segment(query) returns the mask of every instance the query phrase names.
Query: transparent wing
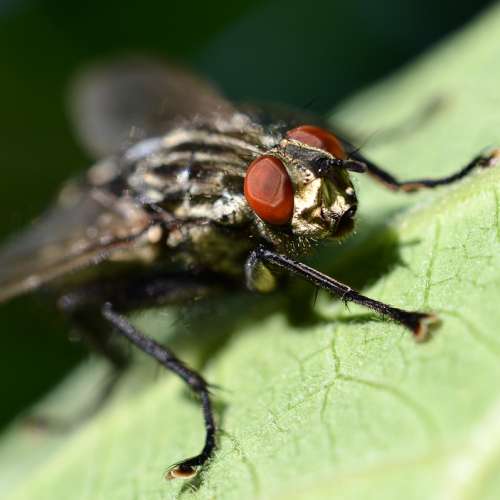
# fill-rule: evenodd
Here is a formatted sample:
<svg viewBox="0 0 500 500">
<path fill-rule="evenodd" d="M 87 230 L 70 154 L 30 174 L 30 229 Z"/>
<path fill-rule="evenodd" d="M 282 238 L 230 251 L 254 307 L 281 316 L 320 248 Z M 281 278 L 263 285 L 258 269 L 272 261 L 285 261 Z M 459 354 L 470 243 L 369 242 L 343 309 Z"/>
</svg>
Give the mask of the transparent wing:
<svg viewBox="0 0 500 500">
<path fill-rule="evenodd" d="M 139 140 L 160 135 L 176 121 L 184 119 L 191 119 L 197 116 L 222 116 L 234 114 L 234 109 L 217 91 L 212 85 L 180 67 L 150 59 L 135 58 L 103 64 L 98 64 L 84 70 L 76 78 L 71 90 L 69 103 L 74 126 L 83 146 L 97 158 L 113 154 Z"/>
<path fill-rule="evenodd" d="M 107 191 L 78 184 L 71 184 L 64 189 L 56 205 L 26 230 L 10 241 L 0 252 L 0 302 L 41 286 L 61 276 L 107 259 L 118 252 L 129 252 L 140 244 L 140 238 L 151 226 L 149 218 L 141 208 L 125 198 L 118 199 Z"/>
<path fill-rule="evenodd" d="M 75 81 L 70 93 L 70 109 L 74 124 L 81 141 L 90 153 L 99 158 L 112 155 L 145 138 L 160 136 L 177 121 L 215 116 L 219 118 L 231 117 L 236 111 L 211 85 L 182 68 L 145 58 L 134 58 L 94 66 L 82 71 Z M 68 185 L 63 191 L 56 205 L 42 217 L 0 250 L 0 302 L 45 284 L 87 266 L 111 258 L 121 251 L 129 259 L 147 239 L 141 238 L 151 226 L 150 219 L 143 209 L 123 195 L 114 196 L 104 188 L 96 188 L 82 183 Z M 155 145 L 146 141 L 128 150 L 128 154 L 146 154 Z"/>
</svg>

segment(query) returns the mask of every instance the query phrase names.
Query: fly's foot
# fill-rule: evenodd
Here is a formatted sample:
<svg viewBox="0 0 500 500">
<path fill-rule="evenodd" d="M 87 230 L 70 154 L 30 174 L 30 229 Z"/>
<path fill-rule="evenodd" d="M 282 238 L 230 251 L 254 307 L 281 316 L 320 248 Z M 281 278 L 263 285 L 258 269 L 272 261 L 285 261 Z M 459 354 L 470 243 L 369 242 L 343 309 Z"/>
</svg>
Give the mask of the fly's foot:
<svg viewBox="0 0 500 500">
<path fill-rule="evenodd" d="M 414 333 L 415 335 L 415 339 L 418 343 L 426 340 L 431 329 L 436 327 L 441 322 L 438 316 L 434 314 L 423 314 L 420 320 L 417 328 Z"/>
<path fill-rule="evenodd" d="M 194 457 L 175 464 L 169 468 L 165 474 L 165 479 L 170 480 L 177 479 L 181 479 L 186 480 L 191 479 L 196 476 L 202 464 L 200 462 L 200 457 Z"/>
<path fill-rule="evenodd" d="M 409 311 L 401 311 L 399 321 L 412 331 L 414 338 L 417 342 L 424 342 L 428 337 L 429 331 L 440 323 L 440 319 L 436 314 L 430 313 L 425 313 Z"/>
<path fill-rule="evenodd" d="M 494 148 L 488 155 L 482 156 L 480 160 L 479 161 L 479 165 L 483 168 L 487 168 L 495 166 L 499 164 L 500 164 L 500 148 Z"/>
</svg>

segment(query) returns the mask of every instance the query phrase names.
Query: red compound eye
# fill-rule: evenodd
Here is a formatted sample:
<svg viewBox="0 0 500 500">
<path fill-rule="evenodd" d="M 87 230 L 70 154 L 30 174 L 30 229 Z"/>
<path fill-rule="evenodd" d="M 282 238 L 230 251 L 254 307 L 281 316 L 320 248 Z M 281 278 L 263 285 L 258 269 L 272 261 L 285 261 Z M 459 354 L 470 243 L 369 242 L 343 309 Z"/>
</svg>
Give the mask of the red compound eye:
<svg viewBox="0 0 500 500">
<path fill-rule="evenodd" d="M 339 159 L 346 159 L 346 154 L 340 142 L 335 135 L 319 127 L 308 125 L 303 125 L 287 132 L 287 137 L 301 142 L 310 146 L 325 150 L 334 156 Z"/>
<path fill-rule="evenodd" d="M 294 204 L 294 197 L 292 185 L 290 178 L 282 162 L 277 158 L 270 156 L 262 156 L 251 163 L 247 171 L 244 183 L 244 192 L 247 202 L 257 215 L 267 223 L 279 225 L 289 222 L 292 217 Z"/>
</svg>

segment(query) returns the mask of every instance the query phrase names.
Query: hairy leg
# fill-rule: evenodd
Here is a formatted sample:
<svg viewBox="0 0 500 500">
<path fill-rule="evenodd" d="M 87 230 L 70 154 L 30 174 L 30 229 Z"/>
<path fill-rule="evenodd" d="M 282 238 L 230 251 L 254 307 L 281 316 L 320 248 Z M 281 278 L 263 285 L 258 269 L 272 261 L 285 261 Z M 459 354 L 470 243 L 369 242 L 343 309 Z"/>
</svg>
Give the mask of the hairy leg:
<svg viewBox="0 0 500 500">
<path fill-rule="evenodd" d="M 319 288 L 323 289 L 339 297 L 345 302 L 353 302 L 368 308 L 390 318 L 408 328 L 414 335 L 417 340 L 424 340 L 427 335 L 429 325 L 437 321 L 437 317 L 432 314 L 413 311 L 408 311 L 397 308 L 370 298 L 363 295 L 344 284 L 310 267 L 287 256 L 279 254 L 263 246 L 259 246 L 251 254 L 247 262 L 247 280 L 251 280 L 246 284 L 251 288 L 256 287 L 251 281 L 255 276 L 262 275 L 262 270 L 257 274 L 252 272 L 252 267 L 264 264 L 283 270 L 309 281 Z"/>
<path fill-rule="evenodd" d="M 64 294 L 59 300 L 59 305 L 70 317 L 78 319 L 79 323 L 85 325 L 85 340 L 115 365 L 120 364 L 114 345 L 109 342 L 110 326 L 122 337 L 166 368 L 180 377 L 200 399 L 205 424 L 206 436 L 204 447 L 199 455 L 179 462 L 169 469 L 166 478 L 171 479 L 180 477 L 187 478 L 194 476 L 202 465 L 211 457 L 215 448 L 215 436 L 216 430 L 208 385 L 201 375 L 186 366 L 173 352 L 137 330 L 123 315 L 125 311 L 185 302 L 216 293 L 224 283 L 223 278 L 212 275 L 194 276 L 181 273 L 163 275 L 143 276 L 136 278 L 93 283 Z M 105 397 L 97 397 L 100 407 L 112 390 L 110 386 Z M 94 412 L 85 412 L 86 419 L 98 409 L 94 404 Z"/>
<path fill-rule="evenodd" d="M 118 313 L 110 302 L 106 302 L 101 309 L 102 316 L 113 326 L 116 332 L 129 341 L 145 354 L 153 358 L 166 369 L 171 371 L 184 381 L 191 390 L 200 398 L 206 434 L 204 446 L 200 454 L 177 463 L 168 470 L 166 477 L 168 479 L 193 477 L 201 466 L 211 457 L 215 448 L 215 439 L 216 429 L 208 385 L 202 376 L 188 367 L 169 349 L 141 333 L 122 315 Z"/>
</svg>

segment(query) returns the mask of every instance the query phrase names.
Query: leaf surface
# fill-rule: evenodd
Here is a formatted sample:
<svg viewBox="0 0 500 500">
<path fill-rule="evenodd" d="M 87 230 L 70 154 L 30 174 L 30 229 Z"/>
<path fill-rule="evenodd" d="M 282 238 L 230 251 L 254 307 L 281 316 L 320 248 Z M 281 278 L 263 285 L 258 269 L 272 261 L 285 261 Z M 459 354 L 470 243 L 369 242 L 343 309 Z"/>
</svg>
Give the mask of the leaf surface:
<svg viewBox="0 0 500 500">
<path fill-rule="evenodd" d="M 363 177 L 356 182 L 361 205 L 358 233 L 350 240 L 321 250 L 314 262 L 333 275 L 361 287 L 367 295 L 404 308 L 436 311 L 443 321 L 428 343 L 416 344 L 404 329 L 353 306 L 349 308 L 321 293 L 307 327 L 291 320 L 290 310 L 307 307 L 307 300 L 291 305 L 285 294 L 262 299 L 243 295 L 205 304 L 188 311 L 155 311 L 134 318 L 145 331 L 172 341 L 178 352 L 203 370 L 207 378 L 224 389 L 216 390 L 218 417 L 222 430 L 216 457 L 194 484 L 164 481 L 162 475 L 169 464 L 199 451 L 203 438 L 200 411 L 173 376 L 159 374 L 142 356 L 108 409 L 70 435 L 62 438 L 33 433 L 17 423 L 0 441 L 1 498 L 12 500 L 142 500 L 174 498 L 379 499 L 492 499 L 500 497 L 500 172 L 499 168 L 481 171 L 457 185 L 416 195 L 392 194 Z M 368 138 L 364 151 L 402 178 L 445 175 L 457 169 L 486 146 L 500 145 L 500 10 L 497 4 L 467 28 L 395 76 L 347 102 L 334 113 L 334 120 Z M 68 415 L 88 397 L 105 370 L 103 364 L 92 362 L 84 366 L 40 407 L 42 411 Z M 396 127 L 438 97 L 442 108 L 409 132 L 383 142 L 376 132 Z"/>
</svg>

